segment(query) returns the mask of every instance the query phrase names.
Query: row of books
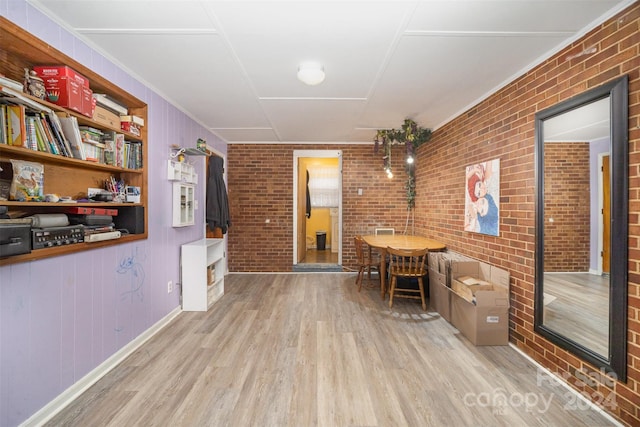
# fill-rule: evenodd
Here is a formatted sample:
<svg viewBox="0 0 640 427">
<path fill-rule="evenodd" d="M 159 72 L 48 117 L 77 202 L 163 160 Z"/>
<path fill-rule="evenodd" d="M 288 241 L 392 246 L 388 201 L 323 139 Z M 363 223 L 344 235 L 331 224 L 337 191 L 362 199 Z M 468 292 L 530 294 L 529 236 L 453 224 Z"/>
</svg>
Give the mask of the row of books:
<svg viewBox="0 0 640 427">
<path fill-rule="evenodd" d="M 112 131 L 104 132 L 98 129 L 87 126 L 80 126 L 76 117 L 63 112 L 55 112 L 47 108 L 39 111 L 21 104 L 7 102 L 12 98 L 0 97 L 0 144 L 5 144 L 23 147 L 38 151 L 127 168 L 137 169 L 142 168 L 142 152 L 140 143 L 125 140 L 124 135 Z"/>
</svg>

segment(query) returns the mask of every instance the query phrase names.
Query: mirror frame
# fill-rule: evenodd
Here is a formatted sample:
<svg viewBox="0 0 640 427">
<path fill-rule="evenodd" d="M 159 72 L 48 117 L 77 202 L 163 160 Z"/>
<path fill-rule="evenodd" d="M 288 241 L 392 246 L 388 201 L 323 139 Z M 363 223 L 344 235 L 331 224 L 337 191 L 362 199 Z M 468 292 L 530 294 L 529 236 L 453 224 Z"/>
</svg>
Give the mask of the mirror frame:
<svg viewBox="0 0 640 427">
<path fill-rule="evenodd" d="M 628 76 L 625 75 L 614 80 L 559 103 L 535 114 L 535 180 L 536 184 L 535 203 L 535 294 L 534 331 L 541 335 L 556 345 L 574 354 L 597 367 L 615 375 L 617 380 L 626 382 L 627 359 L 627 324 L 628 232 Z M 605 357 L 549 328 L 543 324 L 544 250 L 544 139 L 543 124 L 545 120 L 607 97 L 610 97 L 610 160 L 611 218 L 610 247 L 611 251 L 609 301 L 609 336 L 608 355 Z"/>
</svg>

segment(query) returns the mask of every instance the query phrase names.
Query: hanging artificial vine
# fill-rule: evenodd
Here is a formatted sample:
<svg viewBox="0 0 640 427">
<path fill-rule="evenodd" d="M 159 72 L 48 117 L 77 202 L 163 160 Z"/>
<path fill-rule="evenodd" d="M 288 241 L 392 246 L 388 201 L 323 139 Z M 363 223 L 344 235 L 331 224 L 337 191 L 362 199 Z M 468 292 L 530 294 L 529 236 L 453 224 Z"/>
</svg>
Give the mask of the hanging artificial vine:
<svg viewBox="0 0 640 427">
<path fill-rule="evenodd" d="M 392 145 L 405 145 L 406 153 L 405 170 L 408 176 L 405 186 L 407 201 L 407 209 L 411 210 L 415 205 L 416 190 L 415 189 L 415 155 L 417 148 L 427 141 L 431 138 L 431 130 L 419 127 L 412 119 L 405 119 L 401 129 L 377 130 L 374 148 L 374 152 L 378 153 L 381 144 L 383 152 L 384 169 L 389 178 L 393 177 L 391 162 Z"/>
</svg>

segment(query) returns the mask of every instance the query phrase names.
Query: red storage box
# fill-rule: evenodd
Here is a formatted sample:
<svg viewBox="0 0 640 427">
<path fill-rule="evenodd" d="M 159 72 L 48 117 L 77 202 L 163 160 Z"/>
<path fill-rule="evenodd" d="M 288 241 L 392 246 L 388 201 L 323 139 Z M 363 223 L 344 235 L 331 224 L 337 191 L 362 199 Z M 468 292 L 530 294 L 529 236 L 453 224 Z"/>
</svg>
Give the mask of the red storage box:
<svg viewBox="0 0 640 427">
<path fill-rule="evenodd" d="M 95 102 L 93 96 L 93 91 L 86 87 L 82 87 L 82 109 L 81 114 L 82 114 L 92 119 L 95 106 Z"/>
<path fill-rule="evenodd" d="M 67 66 L 34 66 L 33 69 L 37 74 L 40 77 L 44 80 L 48 78 L 69 78 L 74 80 L 81 86 L 88 88 L 90 87 L 89 80 L 71 68 Z"/>
<path fill-rule="evenodd" d="M 47 96 L 49 101 L 60 106 L 74 110 L 80 113 L 83 113 L 83 92 L 82 88 L 76 80 L 66 77 L 51 77 L 44 79 Z"/>
</svg>

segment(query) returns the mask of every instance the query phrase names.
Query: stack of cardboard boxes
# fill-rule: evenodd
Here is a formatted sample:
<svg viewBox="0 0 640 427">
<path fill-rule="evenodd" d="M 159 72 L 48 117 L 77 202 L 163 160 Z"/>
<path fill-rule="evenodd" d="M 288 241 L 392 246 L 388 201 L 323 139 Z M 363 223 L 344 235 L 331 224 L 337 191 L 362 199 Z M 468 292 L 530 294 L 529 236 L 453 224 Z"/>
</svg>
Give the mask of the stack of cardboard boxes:
<svg viewBox="0 0 640 427">
<path fill-rule="evenodd" d="M 509 324 L 509 287 L 510 277 L 508 272 L 486 263 L 449 251 L 450 252 L 433 252 L 429 254 L 429 270 L 430 300 L 432 308 L 455 327 L 475 345 L 507 345 Z"/>
</svg>

